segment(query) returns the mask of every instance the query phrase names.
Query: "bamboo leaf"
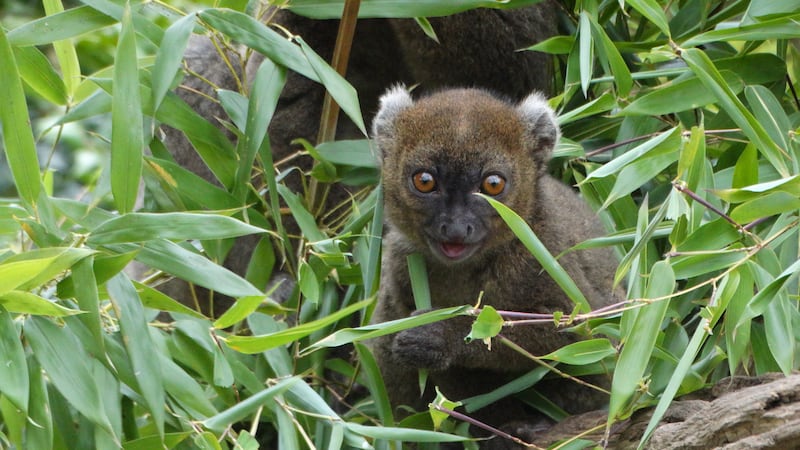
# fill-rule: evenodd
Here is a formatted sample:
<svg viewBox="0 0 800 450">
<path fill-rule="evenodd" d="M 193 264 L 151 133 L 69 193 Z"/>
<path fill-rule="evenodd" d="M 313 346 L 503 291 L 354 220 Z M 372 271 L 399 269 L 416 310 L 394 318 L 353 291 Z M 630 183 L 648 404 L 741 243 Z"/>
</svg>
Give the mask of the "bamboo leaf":
<svg viewBox="0 0 800 450">
<path fill-rule="evenodd" d="M 669 26 L 665 13 L 655 0 L 625 0 L 625 3 L 630 5 L 649 20 L 651 22 L 658 27 L 661 32 L 667 37 L 671 37 Z"/>
<path fill-rule="evenodd" d="M 59 328 L 47 319 L 35 317 L 31 317 L 26 322 L 24 328 L 25 334 L 38 361 L 47 373 L 50 380 L 54 386 L 69 403 L 73 407 L 88 419 L 107 432 L 113 435 L 113 430 L 104 409 L 100 394 L 89 364 L 93 360 L 80 344 L 76 336 L 67 328 Z"/>
<path fill-rule="evenodd" d="M 274 385 L 259 392 L 212 417 L 207 419 L 202 423 L 206 428 L 219 433 L 232 424 L 240 421 L 249 415 L 254 413 L 273 399 L 277 395 L 285 391 L 296 383 L 303 383 L 301 379 L 297 377 L 292 377 L 283 379 Z"/>
<path fill-rule="evenodd" d="M 5 153 L 14 181 L 17 192 L 22 199 L 29 204 L 35 204 L 41 190 L 41 185 L 38 160 L 35 143 L 31 132 L 29 114 L 18 69 L 12 48 L 4 30 L 0 28 L 0 61 L 4 61 L 0 66 L 0 96 L 3 100 L 3 106 L 0 110 L 0 118 Z"/>
<path fill-rule="evenodd" d="M 110 299 L 117 310 L 120 330 L 137 383 L 145 405 L 150 412 L 159 435 L 163 437 L 164 433 L 165 407 L 164 409 L 165 398 L 161 368 L 159 364 L 159 359 L 153 356 L 154 343 L 152 341 L 144 314 L 144 310 L 135 289 L 125 274 L 119 274 L 106 283 Z"/>
<path fill-rule="evenodd" d="M 609 411 L 609 422 L 620 416 L 625 405 L 633 395 L 643 376 L 655 346 L 656 341 L 670 301 L 659 300 L 648 304 L 639 311 L 629 333 L 622 338 L 623 347 L 615 369 L 612 384 Z M 665 261 L 659 261 L 653 267 L 650 273 L 650 281 L 646 293 L 647 298 L 654 299 L 668 295 L 673 292 L 675 284 L 675 278 L 669 263 Z"/>
<path fill-rule="evenodd" d="M 755 86 L 748 86 L 745 90 L 745 94 L 749 105 L 758 123 L 762 124 L 770 137 L 785 153 L 791 149 L 789 141 L 790 133 L 792 133 L 793 128 L 781 104 L 775 97 L 771 91 L 764 86 L 757 85 Z"/>
<path fill-rule="evenodd" d="M 57 57 L 63 78 L 63 84 L 66 88 L 66 92 L 71 96 L 74 94 L 81 80 L 80 66 L 75 48 L 72 42 L 68 40 L 60 40 L 53 42 L 54 49 Z M 44 0 L 43 5 L 48 16 L 64 12 L 64 8 L 60 0 Z"/>
<path fill-rule="evenodd" d="M 54 432 L 53 425 L 53 418 L 47 386 L 48 382 L 38 361 L 34 358 L 28 358 L 28 373 L 30 376 L 30 395 L 29 408 L 27 412 L 30 421 L 36 424 L 36 426 L 28 426 L 25 430 L 25 444 L 30 448 L 39 448 L 43 449 L 48 448 L 52 445 Z"/>
<path fill-rule="evenodd" d="M 8 33 L 9 40 L 15 46 L 35 46 L 49 44 L 53 42 L 72 38 L 87 33 L 95 31 L 116 23 L 114 19 L 88 6 L 80 6 L 35 20 L 26 23 Z"/>
<path fill-rule="evenodd" d="M 364 136 L 368 135 L 364 121 L 361 114 L 360 104 L 356 90 L 315 52 L 305 42 L 300 36 L 295 37 L 310 65 L 316 73 L 319 80 L 325 87 L 331 96 L 358 128 Z"/>
<path fill-rule="evenodd" d="M 731 118 L 753 142 L 781 175 L 785 177 L 790 175 L 782 150 L 775 144 L 761 125 L 736 96 L 729 86 L 727 86 L 723 77 L 707 55 L 699 49 L 689 49 L 682 52 L 682 57 L 692 70 L 709 90 L 714 93 L 722 108 L 729 114 Z"/>
<path fill-rule="evenodd" d="M 497 336 L 502 329 L 504 321 L 501 315 L 491 306 L 486 305 L 482 308 L 480 313 L 471 326 L 471 330 L 465 339 L 468 341 L 478 339 L 488 342 L 492 338 Z"/>
<path fill-rule="evenodd" d="M 243 200 L 247 193 L 246 187 L 250 184 L 251 175 L 253 170 L 253 163 L 259 150 L 268 138 L 267 130 L 277 106 L 280 94 L 286 82 L 286 70 L 276 65 L 270 59 L 265 59 L 258 68 L 253 85 L 248 106 L 243 148 L 237 170 L 237 189 L 234 189 L 234 193 L 238 193 L 238 198 Z"/>
<path fill-rule="evenodd" d="M 166 240 L 153 240 L 146 243 L 140 250 L 137 259 L 146 265 L 174 275 L 182 279 L 232 297 L 241 297 L 255 295 L 264 295 L 261 291 L 239 276 L 219 265 L 215 264 L 205 257 Z M 136 249 L 138 246 L 131 244 L 117 244 L 109 248 L 122 253 Z"/>
<path fill-rule="evenodd" d="M 411 328 L 447 319 L 461 315 L 467 315 L 472 308 L 471 306 L 462 306 L 458 307 L 438 309 L 406 318 L 354 328 L 345 328 L 337 331 L 311 345 L 307 350 L 312 350 L 324 347 L 336 347 L 350 343 L 358 342 L 394 333 Z"/>
<path fill-rule="evenodd" d="M 755 24 L 716 30 L 707 32 L 693 37 L 684 42 L 683 46 L 687 47 L 698 46 L 709 42 L 730 41 L 750 41 L 774 39 L 792 39 L 797 37 L 797 23 L 800 18 L 800 13 L 786 17 L 782 17 L 770 20 L 761 21 Z"/>
<path fill-rule="evenodd" d="M 600 338 L 602 339 L 589 339 L 570 344 L 544 356 L 542 358 L 573 365 L 585 365 L 597 362 L 602 360 L 617 353 L 617 351 L 608 339 Z"/>
<path fill-rule="evenodd" d="M 89 249 L 66 248 L 52 248 L 33 250 L 8 258 L 0 263 L 0 295 L 17 289 L 26 290 L 41 286 L 66 270 L 78 261 L 94 253 Z"/>
<path fill-rule="evenodd" d="M 433 431 L 404 428 L 379 426 L 368 426 L 362 425 L 352 422 L 346 422 L 344 425 L 346 429 L 359 435 L 375 439 L 398 440 L 406 442 L 418 442 L 422 443 L 429 442 L 461 442 L 469 440 L 471 438 Z"/>
<path fill-rule="evenodd" d="M 165 32 L 160 46 L 159 46 L 152 72 L 151 84 L 152 88 L 152 110 L 156 111 L 165 97 L 176 75 L 181 68 L 182 58 L 197 19 L 194 14 L 189 14 L 173 23 Z"/>
<path fill-rule="evenodd" d="M 590 17 L 592 32 L 595 41 L 599 56 L 603 59 L 610 70 L 618 89 L 618 95 L 621 97 L 627 97 L 633 85 L 633 81 L 631 73 L 617 48 L 600 25 L 599 25 L 595 19 Z"/>
<path fill-rule="evenodd" d="M 142 242 L 160 239 L 181 240 L 205 240 L 222 239 L 258 233 L 267 231 L 233 218 L 217 214 L 203 213 L 129 213 L 109 220 L 93 230 L 87 241 L 90 245 L 102 245 L 132 242 Z"/>
<path fill-rule="evenodd" d="M 229 347 L 239 352 L 248 354 L 263 352 L 278 346 L 281 346 L 305 337 L 316 331 L 356 312 L 365 307 L 372 302 L 372 298 L 363 301 L 355 303 L 320 319 L 300 325 L 284 330 L 275 332 L 260 336 L 230 336 L 223 339 Z"/>
<path fill-rule="evenodd" d="M 20 333 L 9 312 L 0 305 L 0 377 L 3 381 L 0 385 L 0 392 L 24 414 L 28 414 L 31 387 L 25 355 L 20 338 Z M 37 378 L 33 378 L 34 382 L 41 381 Z"/>
<path fill-rule="evenodd" d="M 569 275 L 548 250 L 526 222 L 512 210 L 503 204 L 492 198 L 481 195 L 492 205 L 509 227 L 536 259 L 570 299 L 574 302 L 579 311 L 591 312 L 591 306 L 586 298 Z"/>
<path fill-rule="evenodd" d="M 741 224 L 746 224 L 757 219 L 768 217 L 791 211 L 800 209 L 800 198 L 783 191 L 776 191 L 748 201 L 734 208 L 730 215 L 731 219 Z"/>
<path fill-rule="evenodd" d="M 594 179 L 608 176 L 618 172 L 629 164 L 650 153 L 659 154 L 672 151 L 679 148 L 681 144 L 680 139 L 681 139 L 679 127 L 664 132 L 653 138 L 648 140 L 608 163 L 590 173 L 584 182 Z"/>
<path fill-rule="evenodd" d="M 426 310 L 432 308 L 432 303 L 430 295 L 430 290 L 428 282 L 428 274 L 424 257 L 419 253 L 414 253 L 407 256 L 407 262 L 411 284 L 412 292 L 415 304 L 416 310 Z"/>
<path fill-rule="evenodd" d="M 702 107 L 715 102 L 717 98 L 712 91 L 708 90 L 700 79 L 696 77 L 691 77 L 678 80 L 670 84 L 660 86 L 656 89 L 639 96 L 618 114 L 627 116 L 650 115 L 663 115 Z M 745 88 L 742 80 L 736 73 L 726 70 L 720 70 L 720 74 L 730 88 L 733 93 L 739 93 Z"/>
<path fill-rule="evenodd" d="M 27 85 L 50 102 L 60 105 L 65 105 L 67 101 L 67 94 L 61 76 L 57 73 L 43 53 L 35 47 L 14 47 L 14 54 L 20 75 Z"/>
<path fill-rule="evenodd" d="M 82 311 L 70 309 L 64 307 L 32 293 L 28 292 L 13 290 L 0 294 L 0 306 L 11 312 L 23 314 L 40 315 L 55 317 L 61 317 L 83 313 Z"/>
<path fill-rule="evenodd" d="M 142 110 L 139 85 L 136 40 L 129 4 L 122 19 L 122 27 L 116 53 L 113 80 L 112 116 L 111 169 L 111 188 L 117 207 L 122 214 L 132 211 L 136 204 L 141 173 L 144 142 Z"/>
</svg>

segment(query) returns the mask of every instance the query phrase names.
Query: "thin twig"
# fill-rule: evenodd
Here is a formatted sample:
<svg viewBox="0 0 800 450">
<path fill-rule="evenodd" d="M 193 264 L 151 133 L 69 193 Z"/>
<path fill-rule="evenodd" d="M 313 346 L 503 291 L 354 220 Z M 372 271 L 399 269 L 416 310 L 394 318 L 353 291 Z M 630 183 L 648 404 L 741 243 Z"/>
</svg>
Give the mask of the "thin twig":
<svg viewBox="0 0 800 450">
<path fill-rule="evenodd" d="M 433 404 L 432 407 L 438 411 L 447 414 L 455 419 L 463 421 L 489 432 L 498 437 L 512 441 L 527 448 L 542 450 L 544 449 L 534 444 L 525 442 L 520 438 L 507 433 L 503 431 L 471 417 L 439 405 Z"/>
</svg>

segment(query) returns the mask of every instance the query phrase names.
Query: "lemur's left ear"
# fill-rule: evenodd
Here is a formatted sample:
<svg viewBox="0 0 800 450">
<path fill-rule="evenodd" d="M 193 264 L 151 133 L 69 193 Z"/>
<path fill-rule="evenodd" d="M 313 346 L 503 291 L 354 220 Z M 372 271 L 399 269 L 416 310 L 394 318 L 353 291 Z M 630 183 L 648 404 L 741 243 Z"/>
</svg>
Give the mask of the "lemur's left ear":
<svg viewBox="0 0 800 450">
<path fill-rule="evenodd" d="M 535 92 L 526 97 L 516 108 L 526 129 L 531 145 L 530 151 L 534 154 L 536 159 L 546 162 L 549 158 L 560 136 L 560 132 L 555 113 L 548 103 L 545 97 L 541 93 Z"/>
</svg>

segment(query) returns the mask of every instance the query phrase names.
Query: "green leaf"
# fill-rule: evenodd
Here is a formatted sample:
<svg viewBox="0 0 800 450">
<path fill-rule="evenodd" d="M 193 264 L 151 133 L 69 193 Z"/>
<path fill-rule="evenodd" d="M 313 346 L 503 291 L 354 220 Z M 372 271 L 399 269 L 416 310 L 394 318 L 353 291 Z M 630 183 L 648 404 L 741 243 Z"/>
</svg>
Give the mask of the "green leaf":
<svg viewBox="0 0 800 450">
<path fill-rule="evenodd" d="M 343 328 L 309 346 L 309 351 L 323 347 L 337 347 L 348 343 L 359 342 L 369 339 L 399 332 L 411 328 L 443 320 L 462 315 L 466 315 L 472 310 L 472 306 L 466 305 L 457 307 L 438 309 L 409 317 L 386 322 L 368 325 L 356 328 Z"/>
<path fill-rule="evenodd" d="M 144 399 L 144 403 L 151 415 L 160 436 L 164 436 L 165 402 L 162 374 L 158 358 L 153 357 L 154 344 L 151 338 L 144 311 L 136 291 L 129 279 L 122 273 L 109 280 L 107 284 L 110 299 L 118 313 L 120 332 L 139 388 L 139 392 Z"/>
<path fill-rule="evenodd" d="M 586 98 L 594 69 L 594 55 L 592 41 L 591 22 L 589 13 L 585 10 L 580 12 L 578 32 L 579 64 L 580 83 L 584 95 Z"/>
<path fill-rule="evenodd" d="M 239 220 L 218 214 L 204 213 L 129 213 L 109 220 L 93 230 L 87 241 L 90 245 L 106 245 L 110 244 L 148 241 L 160 239 L 181 240 L 208 240 L 229 238 L 264 232 L 265 230 L 245 223 Z"/>
<path fill-rule="evenodd" d="M 751 41 L 777 39 L 792 39 L 798 37 L 797 27 L 797 23 L 800 18 L 800 13 L 786 17 L 782 17 L 770 20 L 761 21 L 755 24 L 737 27 L 720 29 L 700 34 L 692 37 L 683 43 L 682 46 L 687 47 L 697 46 L 711 42 L 728 41 Z"/>
<path fill-rule="evenodd" d="M 81 260 L 72 267 L 72 277 L 74 288 L 74 296 L 79 306 L 86 313 L 80 315 L 79 319 L 91 333 L 94 343 L 94 351 L 101 355 L 104 350 L 104 332 L 102 326 L 102 322 L 98 289 L 98 283 L 93 269 L 95 258 L 91 257 Z"/>
<path fill-rule="evenodd" d="M 800 175 L 795 175 L 790 177 L 755 184 L 735 189 L 719 189 L 711 191 L 716 195 L 726 201 L 732 203 L 740 203 L 755 200 L 762 197 L 767 194 L 778 192 L 784 192 L 796 197 L 800 197 Z"/>
<path fill-rule="evenodd" d="M 207 181 L 173 162 L 147 157 L 145 168 L 151 172 L 158 180 L 163 190 L 176 192 L 183 202 L 189 205 L 196 201 L 197 207 L 193 209 L 225 210 L 241 206 L 241 202 L 225 190 Z"/>
<path fill-rule="evenodd" d="M 663 85 L 638 97 L 630 104 L 618 113 L 625 116 L 630 115 L 634 116 L 641 115 L 664 115 L 699 108 L 715 102 L 717 98 L 712 91 L 708 90 L 701 80 L 697 77 L 681 78 L 672 83 Z M 744 87 L 743 81 L 736 73 L 726 70 L 720 70 L 720 74 L 733 93 L 740 93 Z"/>
<path fill-rule="evenodd" d="M 14 404 L 24 414 L 28 414 L 29 401 L 31 388 L 24 350 L 20 338 L 19 329 L 15 325 L 10 313 L 0 305 L 0 377 L 3 381 L 0 385 L 0 392 Z M 37 377 L 34 381 L 40 381 Z"/>
<path fill-rule="evenodd" d="M 373 299 L 369 299 L 352 304 L 320 319 L 292 327 L 288 329 L 267 334 L 260 336 L 231 336 L 221 339 L 231 348 L 239 352 L 249 354 L 262 352 L 303 338 L 320 329 L 338 321 L 343 318 L 353 314 L 371 303 Z"/>
<path fill-rule="evenodd" d="M 618 89 L 618 95 L 621 97 L 627 97 L 632 87 L 633 83 L 630 71 L 627 66 L 619 51 L 603 29 L 594 18 L 590 17 L 592 31 L 592 35 L 596 43 L 597 53 L 610 70 Z"/>
<path fill-rule="evenodd" d="M 200 319 L 206 318 L 202 314 L 182 304 L 163 293 L 162 292 L 140 283 L 133 281 L 144 307 L 164 312 L 171 312 L 188 315 Z"/>
<path fill-rule="evenodd" d="M 52 248 L 30 250 L 24 253 L 11 257 L 0 263 L 0 294 L 4 294 L 13 290 L 22 289 L 26 290 L 40 287 L 66 270 L 81 259 L 93 254 L 93 251 L 87 249 L 67 248 Z"/>
<path fill-rule="evenodd" d="M 661 146 L 656 150 L 654 150 L 632 162 L 632 163 L 622 168 L 617 177 L 611 192 L 607 197 L 601 209 L 607 208 L 612 203 L 620 198 L 629 194 L 643 185 L 655 177 L 669 166 L 678 160 L 679 154 L 682 147 L 682 140 L 669 140 L 669 142 L 678 145 L 671 148 L 666 145 Z"/>
<path fill-rule="evenodd" d="M 316 73 L 319 80 L 325 87 L 331 96 L 358 128 L 364 136 L 368 135 L 361 113 L 360 105 L 357 92 L 353 86 L 348 82 L 332 68 L 299 36 L 295 36 L 295 40 L 299 43 L 302 50 L 310 65 Z"/>
<path fill-rule="evenodd" d="M 293 192 L 283 184 L 278 184 L 277 189 L 280 195 L 288 205 L 292 215 L 306 238 L 311 242 L 327 240 L 327 236 L 319 229 L 313 216 L 306 208 L 303 204 L 299 195 Z"/>
<path fill-rule="evenodd" d="M 370 426 L 362 425 L 352 422 L 345 422 L 344 425 L 346 429 L 359 435 L 375 439 L 398 440 L 405 442 L 419 442 L 423 443 L 430 442 L 461 442 L 469 440 L 471 438 L 433 431 L 394 427 L 376 426 Z"/>
<path fill-rule="evenodd" d="M 35 47 L 17 47 L 13 49 L 20 75 L 27 85 L 48 101 L 58 105 L 65 105 L 67 101 L 67 94 L 65 88 L 64 82 L 60 76 L 52 66 L 47 58 L 40 50 Z"/>
<path fill-rule="evenodd" d="M 384 382 L 382 375 L 373 355 L 365 345 L 360 343 L 354 345 L 358 355 L 360 364 L 366 378 L 366 385 L 375 404 L 382 425 L 390 427 L 395 424 L 392 408 Z"/>
<path fill-rule="evenodd" d="M 608 339 L 602 338 L 592 339 L 584 340 L 570 344 L 544 356 L 542 358 L 573 365 L 588 365 L 602 360 L 617 353 L 617 351 Z"/>
<path fill-rule="evenodd" d="M 137 256 L 137 260 L 150 267 L 158 269 L 192 283 L 232 297 L 239 297 L 257 295 L 264 295 L 261 291 L 245 280 L 227 269 L 194 252 L 188 250 L 174 243 L 164 240 L 154 240 L 146 242 Z M 121 254 L 139 247 L 134 244 L 117 244 L 109 247 Z"/>
<path fill-rule="evenodd" d="M 237 169 L 237 184 L 234 188 L 234 192 L 240 200 L 244 200 L 247 194 L 247 187 L 250 183 L 253 169 L 253 163 L 259 150 L 267 139 L 267 129 L 277 106 L 280 94 L 286 82 L 286 70 L 276 65 L 270 59 L 265 59 L 261 64 L 256 72 L 247 109 L 247 118 L 245 130 L 243 147 Z"/>
<path fill-rule="evenodd" d="M 669 305 L 669 301 L 661 299 L 648 304 L 641 308 L 637 313 L 635 321 L 628 335 L 622 337 L 623 347 L 614 371 L 609 410 L 609 422 L 620 416 L 626 403 L 630 400 L 641 381 L 653 350 Z M 652 268 L 646 293 L 646 298 L 655 299 L 671 294 L 675 285 L 675 279 L 672 269 L 667 261 L 659 261 Z"/>
<path fill-rule="evenodd" d="M 371 145 L 371 141 L 367 139 L 356 139 L 354 140 L 338 140 L 321 143 L 316 147 L 317 151 L 322 158 L 327 161 L 336 164 L 358 167 L 375 168 L 379 168 L 379 164 Z"/>
<path fill-rule="evenodd" d="M 315 304 L 319 303 L 322 291 L 321 280 L 318 279 L 316 274 L 312 267 L 305 261 L 300 261 L 299 270 L 298 284 L 303 295 L 306 299 Z"/>
<path fill-rule="evenodd" d="M 584 182 L 598 178 L 602 178 L 617 173 L 625 167 L 649 153 L 658 154 L 668 153 L 680 148 L 681 144 L 681 136 L 680 129 L 676 127 L 666 131 L 648 140 L 618 157 L 589 174 Z"/>
<path fill-rule="evenodd" d="M 255 413 L 257 410 L 271 402 L 273 398 L 286 390 L 296 383 L 304 383 L 299 377 L 284 378 L 272 386 L 257 393 L 212 417 L 209 418 L 202 422 L 202 425 L 212 431 L 219 433 L 232 424 L 240 421 L 251 414 Z"/>
<path fill-rule="evenodd" d="M 663 417 L 681 385 L 691 368 L 692 364 L 700 350 L 701 346 L 710 336 L 708 330 L 712 329 L 725 311 L 724 307 L 717 309 L 716 313 L 710 318 L 704 318 L 696 329 L 678 364 L 674 370 L 669 382 L 656 407 L 646 430 L 640 439 L 640 447 L 647 441 Z M 739 278 L 735 273 L 730 276 L 723 278 L 717 291 L 717 298 L 713 299 L 714 304 L 726 304 L 737 291 Z"/>
<path fill-rule="evenodd" d="M 107 432 L 113 434 L 112 428 L 104 409 L 100 394 L 89 364 L 93 360 L 86 352 L 75 335 L 67 328 L 59 328 L 47 319 L 35 317 L 31 317 L 26 322 L 24 328 L 25 334 L 38 361 L 47 373 L 50 380 L 54 386 L 70 405 L 87 418 Z"/>
<path fill-rule="evenodd" d="M 81 76 L 80 67 L 75 47 L 70 40 L 61 40 L 53 42 L 54 48 L 63 77 L 63 84 L 66 88 L 66 92 L 72 97 L 81 81 Z M 48 17 L 55 14 L 62 13 L 64 10 L 61 0 L 44 0 L 43 4 Z"/>
<path fill-rule="evenodd" d="M 730 215 L 731 219 L 740 224 L 746 224 L 757 219 L 768 217 L 791 211 L 800 209 L 800 198 L 786 192 L 780 191 L 776 191 L 748 201 L 734 208 Z"/>
<path fill-rule="evenodd" d="M 775 144 L 761 125 L 736 96 L 707 55 L 699 49 L 687 49 L 682 54 L 682 58 L 703 83 L 709 91 L 713 92 L 721 106 L 731 118 L 753 142 L 782 176 L 789 176 L 789 171 L 781 149 Z"/>
<path fill-rule="evenodd" d="M 491 306 L 486 305 L 482 308 L 480 313 L 471 326 L 471 331 L 465 339 L 468 341 L 478 339 L 483 340 L 488 343 L 490 339 L 496 336 L 501 331 L 505 321 L 499 313 Z"/>
<path fill-rule="evenodd" d="M 135 207 L 142 170 L 142 160 L 144 143 L 142 109 L 141 104 L 135 31 L 133 27 L 131 11 L 128 4 L 124 14 L 115 60 L 113 83 L 112 112 L 111 171 L 111 189 L 118 209 L 123 213 L 130 212 Z"/>
<path fill-rule="evenodd" d="M 13 51 L 4 30 L 0 28 L 0 61 L 4 61 L 0 66 L 0 96 L 3 100 L 3 106 L 0 110 L 0 118 L 5 153 L 14 181 L 17 192 L 24 201 L 30 204 L 35 204 L 41 190 L 41 185 L 38 160 L 35 143 L 29 121 L 29 114 L 21 81 Z"/>
<path fill-rule="evenodd" d="M 181 67 L 183 55 L 196 22 L 195 14 L 189 14 L 173 23 L 165 32 L 162 42 L 158 49 L 152 71 L 151 82 L 152 110 L 156 112 L 161 104 Z"/>
<path fill-rule="evenodd" d="M 8 33 L 8 39 L 15 46 L 34 46 L 50 44 L 54 42 L 79 36 L 117 23 L 114 19 L 88 6 L 78 6 L 59 13 L 46 16 L 23 24 Z"/>
<path fill-rule="evenodd" d="M 407 256 L 407 262 L 415 306 L 416 310 L 426 310 L 432 308 L 432 303 L 430 295 L 430 290 L 428 282 L 428 274 L 425 260 L 423 255 L 419 253 L 412 253 Z"/>
<path fill-rule="evenodd" d="M 591 311 L 591 306 L 586 298 L 569 275 L 548 250 L 526 222 L 512 210 L 503 204 L 492 198 L 479 194 L 485 198 L 504 220 L 509 227 L 542 266 L 542 267 L 574 303 L 579 311 L 587 312 Z"/>
<path fill-rule="evenodd" d="M 763 86 L 758 85 L 756 86 L 748 86 L 745 90 L 745 95 L 754 115 L 758 122 L 763 126 L 770 137 L 783 151 L 788 153 L 791 149 L 789 141 L 790 136 L 793 132 L 793 128 L 782 106 L 770 90 Z"/>
<path fill-rule="evenodd" d="M 660 5 L 654 0 L 625 0 L 625 3 L 629 4 L 657 27 L 666 37 L 670 38 L 671 36 L 668 22 L 665 14 Z"/>
<path fill-rule="evenodd" d="M 217 30 L 230 37 L 234 40 L 265 55 L 274 62 L 301 74 L 315 81 L 319 81 L 318 76 L 307 60 L 299 46 L 293 44 L 283 36 L 259 21 L 245 14 L 230 10 L 208 9 L 198 12 L 199 17 Z"/>
<path fill-rule="evenodd" d="M 25 444 L 31 448 L 48 448 L 52 445 L 54 432 L 52 412 L 47 388 L 48 382 L 44 373 L 41 367 L 35 358 L 28 358 L 28 373 L 30 376 L 30 395 L 29 408 L 27 412 L 29 421 L 36 424 L 36 426 L 27 426 L 25 430 Z"/>
<path fill-rule="evenodd" d="M 23 314 L 42 315 L 56 317 L 62 317 L 71 315 L 80 314 L 82 311 L 75 310 L 66 308 L 32 293 L 28 292 L 13 290 L 0 294 L 0 306 L 11 312 Z"/>
</svg>

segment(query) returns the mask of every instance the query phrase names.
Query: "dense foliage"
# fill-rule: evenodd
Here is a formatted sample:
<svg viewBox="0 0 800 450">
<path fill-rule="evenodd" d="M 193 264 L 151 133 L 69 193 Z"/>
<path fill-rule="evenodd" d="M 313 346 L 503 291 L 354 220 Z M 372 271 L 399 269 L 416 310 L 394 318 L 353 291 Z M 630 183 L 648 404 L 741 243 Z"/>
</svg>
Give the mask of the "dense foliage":
<svg viewBox="0 0 800 450">
<path fill-rule="evenodd" d="M 257 448 L 256 435 L 266 448 L 388 448 L 398 441 L 439 442 L 465 430 L 450 417 L 436 433 L 423 415 L 396 424 L 364 339 L 472 310 L 467 306 L 386 325 L 366 326 L 375 297 L 379 267 L 381 213 L 376 166 L 367 141 L 331 142 L 307 149 L 319 162 L 309 176 L 324 184 L 343 180 L 364 186 L 364 191 L 331 219 L 325 212 L 309 212 L 310 193 L 290 193 L 274 170 L 264 132 L 288 68 L 321 81 L 353 121 L 363 127 L 355 91 L 300 40 L 290 40 L 256 20 L 263 4 L 235 2 L 189 14 L 159 1 L 84 0 L 64 11 L 60 0 L 44 0 L 46 18 L 5 23 L 0 35 L 0 118 L 4 156 L 13 178 L 0 179 L 13 192 L 0 201 L 0 448 Z M 800 105 L 794 89 L 800 70 L 800 6 L 788 0 L 561 1 L 563 34 L 528 50 L 555 54 L 558 92 L 552 100 L 564 133 L 552 170 L 579 190 L 600 212 L 610 234 L 582 245 L 614 245 L 620 256 L 618 280 L 630 300 L 604 311 L 586 312 L 576 291 L 576 310 L 545 320 L 577 325 L 590 339 L 550 355 L 531 355 L 543 365 L 508 388 L 517 393 L 552 370 L 573 373 L 608 371 L 612 376 L 608 424 L 647 406 L 657 405 L 650 432 L 671 400 L 733 373 L 789 372 L 798 368 L 798 303 L 800 179 L 800 144 L 796 137 Z M 243 43 L 269 57 L 250 87 L 220 95 L 237 138 L 233 141 L 189 109 L 170 90 L 180 80 L 182 54 L 191 31 L 215 32 L 221 40 Z M 164 276 L 175 276 L 239 300 L 222 317 L 206 317 L 152 288 Z M 511 7 L 526 3 L 393 1 L 363 1 L 363 16 L 424 17 L 476 6 Z M 162 123 L 182 130 L 195 146 L 221 184 L 208 183 L 174 164 L 160 139 Z M 242 278 L 219 265 L 233 238 L 250 234 L 263 236 L 248 274 Z M 290 303 L 278 305 L 262 290 L 280 253 L 299 285 Z M 337 18 L 342 2 L 288 1 L 299 14 Z M 506 319 L 485 307 L 472 337 L 493 337 Z M 281 200 L 303 232 L 301 247 L 292 249 L 282 227 Z M 541 260 L 554 263 L 511 212 L 497 207 Z M 122 270 L 134 259 L 157 271 L 148 280 L 133 280 Z M 107 62 L 93 54 L 98 35 L 112 39 Z M 354 362 L 336 348 L 352 342 L 359 358 Z M 557 419 L 562 414 L 539 399 L 531 402 Z M 503 392 L 467 401 L 467 412 Z M 31 122 L 32 107 L 46 118 Z"/>
</svg>

